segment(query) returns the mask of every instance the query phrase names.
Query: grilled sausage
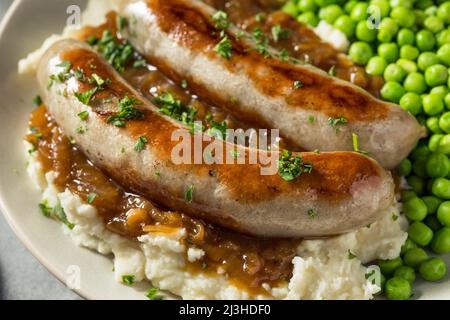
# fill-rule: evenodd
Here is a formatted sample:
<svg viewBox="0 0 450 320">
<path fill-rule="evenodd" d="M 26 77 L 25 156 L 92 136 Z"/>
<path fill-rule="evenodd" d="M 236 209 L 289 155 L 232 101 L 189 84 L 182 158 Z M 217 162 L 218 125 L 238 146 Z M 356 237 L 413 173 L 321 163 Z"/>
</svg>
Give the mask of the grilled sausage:
<svg viewBox="0 0 450 320">
<path fill-rule="evenodd" d="M 244 33 L 231 24 L 225 31 L 227 38 L 221 49 L 232 56 L 219 55 L 217 44 L 224 38 L 217 26 L 221 24 L 212 18 L 216 12 L 213 8 L 198 0 L 125 0 L 121 12 L 130 22 L 125 36 L 149 61 L 177 81 L 184 79 L 188 80 L 191 88 L 203 98 L 219 105 L 243 120 L 256 121 L 265 127 L 280 129 L 282 136 L 307 150 L 336 151 L 354 151 L 353 135 L 358 135 L 360 149 L 366 151 L 385 168 L 392 169 L 407 156 L 422 135 L 423 130 L 414 117 L 396 105 L 378 100 L 357 86 L 332 76 L 308 64 L 294 64 L 278 52 L 264 45 L 263 39 Z M 232 45 L 232 51 L 227 49 L 226 45 Z"/>
<path fill-rule="evenodd" d="M 261 175 L 262 164 L 175 164 L 171 156 L 179 141 L 172 141 L 172 133 L 178 130 L 189 132 L 184 125 L 159 113 L 156 106 L 142 97 L 100 56 L 86 44 L 73 40 L 63 40 L 50 48 L 41 59 L 38 69 L 38 79 L 42 96 L 47 108 L 68 137 L 72 137 L 91 161 L 122 185 L 167 208 L 188 213 L 216 224 L 251 234 L 269 237 L 314 237 L 338 234 L 359 228 L 376 220 L 384 210 L 391 205 L 394 195 L 394 185 L 391 176 L 373 160 L 360 154 L 351 152 L 309 153 L 296 154 L 292 156 L 302 156 L 303 162 L 312 165 L 313 170 L 290 182 L 283 180 L 276 172 L 272 175 Z M 142 105 L 136 106 L 142 113 L 142 117 L 130 118 L 119 127 L 110 122 L 111 117 L 118 114 L 118 101 L 126 97 L 143 101 Z M 258 150 L 237 146 L 237 152 L 248 157 Z M 85 123 L 77 116 L 83 112 L 89 112 L 89 118 Z M 136 149 L 136 143 L 142 136 L 147 143 Z M 85 100 L 93 88 L 99 88 L 91 99 Z M 106 80 L 101 86 L 94 80 L 94 73 L 96 78 Z M 189 140 L 193 145 L 194 135 L 188 134 Z"/>
</svg>

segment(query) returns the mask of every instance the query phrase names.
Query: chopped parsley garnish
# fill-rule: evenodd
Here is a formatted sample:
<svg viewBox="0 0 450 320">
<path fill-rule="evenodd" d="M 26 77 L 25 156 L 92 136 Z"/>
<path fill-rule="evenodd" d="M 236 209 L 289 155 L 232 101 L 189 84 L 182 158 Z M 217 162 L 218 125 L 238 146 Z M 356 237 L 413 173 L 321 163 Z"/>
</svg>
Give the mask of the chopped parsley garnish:
<svg viewBox="0 0 450 320">
<path fill-rule="evenodd" d="M 81 118 L 79 119 L 83 121 L 87 121 L 87 120 L 89 117 L 89 112 L 87 111 L 82 111 L 84 112 L 80 112 L 78 115 L 78 117 Z"/>
<path fill-rule="evenodd" d="M 97 196 L 97 194 L 95 193 L 91 193 L 87 196 L 87 200 L 88 204 L 92 204 Z"/>
<path fill-rule="evenodd" d="M 188 87 L 188 81 L 186 80 L 182 80 L 180 85 L 182 85 L 180 86 L 184 89 L 187 89 Z"/>
<path fill-rule="evenodd" d="M 397 221 L 399 217 L 398 216 L 397 214 L 393 213 L 392 215 L 392 219 L 393 221 Z"/>
<path fill-rule="evenodd" d="M 255 16 L 255 20 L 258 22 L 260 22 L 264 21 L 265 18 L 263 14 L 258 14 Z"/>
<path fill-rule="evenodd" d="M 298 80 L 294 82 L 294 87 L 295 89 L 299 89 L 303 87 L 303 83 L 299 80 Z"/>
<path fill-rule="evenodd" d="M 94 72 L 91 77 L 91 78 L 90 82 L 93 83 L 95 82 L 97 86 L 101 88 L 105 83 L 106 81 L 96 74 Z"/>
<path fill-rule="evenodd" d="M 146 137 L 142 136 L 140 137 L 139 137 L 135 145 L 134 149 L 136 152 L 140 152 L 144 150 L 146 145 L 148 144 L 148 141 Z"/>
<path fill-rule="evenodd" d="M 232 56 L 232 50 L 233 48 L 231 40 L 225 35 L 221 40 L 216 46 L 214 49 L 215 53 L 216 52 L 222 57 L 226 59 L 230 59 Z"/>
<path fill-rule="evenodd" d="M 142 119 L 145 116 L 142 110 L 135 108 L 136 105 L 140 105 L 143 103 L 134 98 L 130 98 L 126 96 L 121 100 L 120 100 L 118 104 L 119 108 L 119 112 L 116 114 L 111 116 L 107 118 L 107 123 L 111 123 L 118 127 L 125 127 L 125 121 Z"/>
<path fill-rule="evenodd" d="M 123 275 L 122 278 L 122 283 L 123 283 L 130 286 L 134 284 L 135 282 L 135 276 L 133 275 Z"/>
<path fill-rule="evenodd" d="M 308 123 L 313 124 L 315 121 L 315 117 L 313 115 L 309 115 L 308 118 Z"/>
<path fill-rule="evenodd" d="M 72 66 L 71 62 L 69 61 L 64 61 L 62 62 L 56 66 L 59 67 L 63 68 L 63 72 L 66 73 L 68 73 L 70 70 Z"/>
<path fill-rule="evenodd" d="M 261 28 L 258 27 L 253 30 L 253 36 L 256 42 L 256 50 L 260 53 L 266 58 L 270 56 L 270 53 L 268 47 L 269 43 L 269 39 L 265 36 Z"/>
<path fill-rule="evenodd" d="M 287 29 L 283 29 L 280 25 L 276 25 L 271 28 L 272 35 L 273 41 L 276 43 L 283 39 L 287 39 L 289 36 L 289 32 Z"/>
<path fill-rule="evenodd" d="M 192 203 L 193 199 L 194 185 L 190 185 L 186 191 L 185 195 L 185 199 L 188 203 Z"/>
<path fill-rule="evenodd" d="M 356 255 L 352 253 L 350 249 L 348 249 L 348 259 L 351 259 L 349 260 L 356 258 Z"/>
<path fill-rule="evenodd" d="M 334 65 L 329 69 L 328 73 L 329 75 L 335 77 L 337 73 L 336 70 L 336 66 Z"/>
<path fill-rule="evenodd" d="M 280 177 L 286 181 L 292 181 L 297 178 L 304 173 L 311 173 L 313 168 L 311 164 L 307 164 L 303 162 L 302 158 L 299 156 L 292 157 L 292 152 L 284 149 L 278 162 L 278 169 Z"/>
<path fill-rule="evenodd" d="M 282 51 L 281 49 L 278 55 L 278 58 L 282 61 L 286 62 L 289 61 L 290 57 L 289 58 L 289 53 L 286 49 L 282 49 Z"/>
<path fill-rule="evenodd" d="M 59 203 L 53 208 L 49 207 L 47 201 L 45 201 L 39 204 L 39 208 L 42 214 L 46 217 L 50 218 L 54 218 L 65 224 L 68 228 L 72 230 L 75 226 L 75 225 L 69 222 L 65 213 L 60 203 Z"/>
<path fill-rule="evenodd" d="M 45 217 L 51 217 L 52 212 L 53 208 L 49 207 L 47 201 L 44 201 L 38 205 L 41 212 Z"/>
<path fill-rule="evenodd" d="M 163 297 L 159 295 L 160 291 L 158 288 L 152 288 L 148 290 L 145 295 L 149 300 L 162 300 L 163 298 Z"/>
<path fill-rule="evenodd" d="M 369 154 L 367 152 L 363 151 L 360 150 L 359 145 L 359 138 L 357 134 L 356 133 L 352 133 L 353 148 L 355 152 L 361 153 L 361 154 L 365 155 Z"/>
<path fill-rule="evenodd" d="M 87 130 L 88 129 L 84 126 L 79 126 L 81 127 L 76 128 L 76 133 L 80 134 L 84 134 Z"/>
<path fill-rule="evenodd" d="M 337 127 L 341 125 L 345 125 L 348 122 L 346 118 L 341 116 L 336 118 L 330 117 L 328 120 L 329 125 L 335 128 L 337 133 L 341 130 L 338 128 Z"/>
<path fill-rule="evenodd" d="M 97 50 L 117 71 L 122 72 L 124 71 L 126 65 L 132 61 L 135 57 L 135 50 L 128 41 L 119 41 L 109 30 L 105 30 L 103 34 L 101 39 L 95 38 L 89 38 L 87 42 L 91 45 L 97 45 Z"/>
<path fill-rule="evenodd" d="M 310 219 L 314 219 L 316 217 L 317 213 L 315 209 L 309 209 L 308 211 L 308 215 Z"/>
<path fill-rule="evenodd" d="M 92 98 L 98 90 L 98 87 L 95 87 L 82 93 L 77 93 L 79 92 L 74 93 L 75 97 L 82 103 L 88 106 Z"/>
<path fill-rule="evenodd" d="M 188 107 L 182 104 L 182 102 L 174 97 L 174 95 L 170 93 L 164 93 L 152 101 L 159 107 L 158 112 L 159 112 L 185 124 L 192 127 L 194 123 L 194 121 L 197 111 L 195 108 Z"/>
<path fill-rule="evenodd" d="M 212 19 L 215 23 L 215 27 L 220 30 L 225 30 L 229 27 L 230 23 L 228 19 L 228 16 L 226 12 L 218 10 L 212 17 Z"/>
<path fill-rule="evenodd" d="M 231 156 L 233 156 L 235 158 L 239 158 L 240 156 L 240 152 L 236 150 L 231 150 L 230 152 Z"/>
<path fill-rule="evenodd" d="M 146 63 L 146 60 L 144 59 L 140 59 L 136 60 L 133 64 L 133 67 L 136 68 L 140 68 L 145 67 Z"/>
<path fill-rule="evenodd" d="M 38 94 L 33 100 L 34 105 L 36 106 L 40 106 L 42 103 L 42 99 Z"/>
<path fill-rule="evenodd" d="M 117 19 L 117 27 L 120 32 L 122 32 L 128 25 L 128 20 L 124 17 L 118 16 Z"/>
<path fill-rule="evenodd" d="M 221 139 L 225 139 L 227 137 L 227 133 L 228 125 L 227 121 L 225 120 L 219 123 L 219 122 L 214 121 L 211 114 L 208 114 L 205 118 L 209 125 L 208 134 L 213 137 Z"/>
</svg>

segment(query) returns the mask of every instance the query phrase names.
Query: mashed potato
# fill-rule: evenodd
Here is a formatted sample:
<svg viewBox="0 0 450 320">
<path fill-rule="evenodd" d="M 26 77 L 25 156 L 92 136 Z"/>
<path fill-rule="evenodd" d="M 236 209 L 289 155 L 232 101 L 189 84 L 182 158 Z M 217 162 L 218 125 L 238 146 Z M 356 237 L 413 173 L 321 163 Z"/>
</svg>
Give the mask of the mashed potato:
<svg viewBox="0 0 450 320">
<path fill-rule="evenodd" d="M 148 280 L 155 286 L 186 299 L 267 299 L 271 296 L 250 296 L 248 292 L 233 286 L 219 269 L 216 276 L 199 272 L 194 274 L 185 270 L 186 264 L 201 258 L 204 254 L 203 250 L 188 248 L 180 242 L 186 231 L 182 229 L 172 235 L 144 235 L 134 242 L 108 231 L 97 214 L 97 209 L 93 206 L 82 202 L 80 198 L 69 191 L 58 192 L 54 184 L 54 172 L 44 173 L 39 162 L 32 155 L 28 165 L 28 171 L 30 176 L 43 193 L 43 199 L 51 206 L 61 203 L 69 221 L 76 226 L 71 230 L 63 225 L 64 232 L 73 239 L 77 245 L 91 249 L 105 255 L 113 253 L 115 278 L 121 284 L 123 275 L 134 275 L 136 281 Z M 293 260 L 293 276 L 286 286 L 274 288 L 264 284 L 265 289 L 276 299 L 370 299 L 380 289 L 366 278 L 367 268 L 362 264 L 378 259 L 387 259 L 397 257 L 406 238 L 407 221 L 399 212 L 399 206 L 396 202 L 386 212 L 383 218 L 377 222 L 354 232 L 328 239 L 303 241 L 296 250 L 298 254 Z"/>
<path fill-rule="evenodd" d="M 186 264 L 201 258 L 205 253 L 199 249 L 188 248 L 180 242 L 186 231 L 182 228 L 176 233 L 164 236 L 148 234 L 139 238 L 137 243 L 108 231 L 97 214 L 97 209 L 93 206 L 82 202 L 80 198 L 69 191 L 58 192 L 54 184 L 54 172 L 44 174 L 40 163 L 31 155 L 28 167 L 29 175 L 43 193 L 43 198 L 51 206 L 61 203 L 69 221 L 76 226 L 71 230 L 63 225 L 64 232 L 73 239 L 77 245 L 91 249 L 105 255 L 113 254 L 114 258 L 114 269 L 116 282 L 121 283 L 123 275 L 133 275 L 136 281 L 148 280 L 155 286 L 186 299 L 265 299 L 269 298 L 282 299 L 370 299 L 380 289 L 366 278 L 367 268 L 363 265 L 377 259 L 388 259 L 398 256 L 402 245 L 406 239 L 407 220 L 400 214 L 400 205 L 395 203 L 387 210 L 382 219 L 375 223 L 354 232 L 328 239 L 302 241 L 297 250 L 297 255 L 293 260 L 293 275 L 288 284 L 282 287 L 272 288 L 268 285 L 263 286 L 271 294 L 266 296 L 251 296 L 247 292 L 232 285 L 220 269 L 215 276 L 199 272 L 194 274 L 185 270 Z M 47 39 L 41 48 L 19 62 L 19 73 L 34 75 L 38 61 L 47 48 L 60 39 L 71 37 L 76 30 L 67 28 L 62 35 L 54 35 Z M 120 0 L 97 0 L 90 2 L 82 20 L 83 24 L 99 24 L 98 17 L 115 8 Z M 339 33 L 330 41 L 339 47 L 346 46 L 343 40 Z M 326 33 L 327 26 L 319 27 L 318 34 Z"/>
</svg>

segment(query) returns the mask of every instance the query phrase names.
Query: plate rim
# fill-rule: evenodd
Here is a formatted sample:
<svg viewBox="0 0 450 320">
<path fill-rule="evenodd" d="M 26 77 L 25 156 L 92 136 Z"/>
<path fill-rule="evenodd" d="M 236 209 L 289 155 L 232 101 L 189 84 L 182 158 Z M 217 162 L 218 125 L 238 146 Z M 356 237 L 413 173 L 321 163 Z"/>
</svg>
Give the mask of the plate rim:
<svg viewBox="0 0 450 320">
<path fill-rule="evenodd" d="M 92 300 L 94 299 L 89 293 L 82 289 L 72 289 L 66 285 L 66 281 L 64 276 L 60 272 L 45 256 L 36 249 L 18 225 L 18 223 L 12 216 L 4 198 L 4 195 L 0 193 L 0 211 L 11 229 L 12 229 L 15 235 L 18 239 L 33 256 L 60 282 L 69 290 L 75 293 L 82 298 Z M 23 0 L 14 0 L 5 14 L 3 19 L 0 24 L 0 42 L 3 40 L 6 29 L 20 6 L 21 6 L 27 1 Z"/>
</svg>

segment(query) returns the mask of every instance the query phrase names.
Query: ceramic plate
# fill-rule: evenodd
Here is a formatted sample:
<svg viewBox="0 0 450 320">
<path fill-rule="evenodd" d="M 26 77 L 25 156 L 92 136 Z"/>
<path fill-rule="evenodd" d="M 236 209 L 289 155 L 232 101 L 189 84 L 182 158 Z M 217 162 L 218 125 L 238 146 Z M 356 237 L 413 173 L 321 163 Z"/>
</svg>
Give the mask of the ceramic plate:
<svg viewBox="0 0 450 320">
<path fill-rule="evenodd" d="M 0 198 L 1 210 L 19 238 L 39 261 L 62 282 L 71 283 L 74 273 L 79 271 L 81 281 L 79 288 L 74 290 L 82 296 L 91 299 L 144 299 L 144 293 L 148 288 L 148 284 L 137 285 L 132 288 L 114 282 L 111 259 L 88 250 L 75 246 L 71 239 L 64 235 L 60 224 L 45 218 L 38 211 L 38 204 L 41 198 L 40 193 L 32 184 L 26 173 L 26 158 L 22 140 L 27 128 L 27 118 L 33 106 L 32 101 L 37 92 L 35 78 L 17 75 L 17 61 L 40 46 L 49 35 L 61 32 L 68 17 L 66 11 L 69 5 L 78 4 L 83 9 L 86 1 L 80 0 L 16 0 L 5 17 L 0 28 L 0 73 L 1 77 L 0 90 Z M 450 299 L 450 279 L 448 275 L 445 280 L 438 283 L 417 282 L 415 286 L 415 297 L 422 299 Z M 449 256 L 446 262 L 450 262 Z"/>
</svg>

